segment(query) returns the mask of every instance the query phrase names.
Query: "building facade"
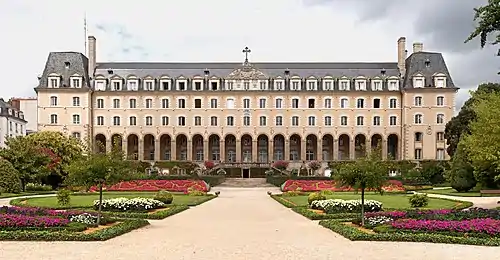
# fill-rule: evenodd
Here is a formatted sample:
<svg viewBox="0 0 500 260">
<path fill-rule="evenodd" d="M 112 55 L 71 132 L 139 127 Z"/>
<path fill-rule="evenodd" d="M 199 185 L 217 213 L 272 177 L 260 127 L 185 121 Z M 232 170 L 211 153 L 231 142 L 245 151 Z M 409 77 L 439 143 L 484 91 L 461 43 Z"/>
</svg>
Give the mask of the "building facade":
<svg viewBox="0 0 500 260">
<path fill-rule="evenodd" d="M 29 97 L 27 98 L 12 98 L 9 100 L 9 104 L 16 109 L 23 112 L 24 118 L 27 122 L 26 127 L 26 135 L 37 131 L 38 127 L 38 121 L 37 117 L 38 113 L 38 108 L 37 99 L 33 97 Z"/>
<path fill-rule="evenodd" d="M 444 137 L 445 124 L 453 115 L 457 88 L 454 84 L 441 53 L 425 52 L 421 43 L 413 43 L 413 53 L 407 57 L 406 40 L 403 36 L 397 42 L 398 62 L 342 63 L 253 63 L 248 60 L 249 49 L 242 50 L 246 57 L 243 63 L 194 63 L 96 62 L 96 40 L 92 35 L 89 39 L 88 55 L 74 52 L 50 52 L 39 86 L 35 89 L 38 95 L 38 129 L 61 131 L 76 137 L 106 144 L 106 149 L 111 149 L 114 140 L 133 158 L 141 160 L 169 160 L 218 161 L 226 163 L 265 164 L 280 160 L 296 163 L 313 160 L 325 162 L 335 160 L 350 160 L 363 155 L 366 147 L 381 146 L 385 155 L 399 160 L 448 159 Z"/>
<path fill-rule="evenodd" d="M 23 112 L 12 106 L 7 102 L 0 98 L 0 147 L 5 147 L 5 142 L 8 137 L 22 136 L 26 135 L 26 129 L 27 121 L 25 120 Z"/>
</svg>

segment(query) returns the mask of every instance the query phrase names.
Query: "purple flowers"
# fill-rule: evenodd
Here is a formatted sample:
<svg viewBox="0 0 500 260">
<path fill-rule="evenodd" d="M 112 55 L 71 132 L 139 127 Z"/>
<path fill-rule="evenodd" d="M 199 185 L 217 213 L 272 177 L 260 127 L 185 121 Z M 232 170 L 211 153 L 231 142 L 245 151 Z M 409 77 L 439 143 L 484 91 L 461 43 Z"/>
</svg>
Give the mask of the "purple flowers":
<svg viewBox="0 0 500 260">
<path fill-rule="evenodd" d="M 5 206 L 0 207 L 0 214 L 8 214 L 28 216 L 46 216 L 59 217 L 69 219 L 70 217 L 84 213 L 83 211 L 78 211 L 72 210 L 74 211 L 57 210 L 41 208 L 33 207 L 21 207 L 13 206 L 11 207 Z"/>
<path fill-rule="evenodd" d="M 485 219 L 476 219 L 456 221 L 454 220 L 424 220 L 406 219 L 402 219 L 392 222 L 392 227 L 398 229 L 412 230 L 425 231 L 439 231 L 458 232 L 463 233 L 468 232 L 481 233 L 485 233 L 491 235 L 500 235 L 500 220 L 487 218 Z"/>
<path fill-rule="evenodd" d="M 389 217 L 395 219 L 405 218 L 412 217 L 424 218 L 427 216 L 443 215 L 447 215 L 455 212 L 453 211 L 455 210 L 447 209 L 439 209 L 435 210 L 413 211 L 400 211 L 378 212 L 374 212 L 366 213 L 365 218 L 382 216 Z"/>
<path fill-rule="evenodd" d="M 59 227 L 66 226 L 70 221 L 66 219 L 58 217 L 40 216 L 31 216 L 11 214 L 0 214 L 0 228 L 13 227 Z"/>
</svg>

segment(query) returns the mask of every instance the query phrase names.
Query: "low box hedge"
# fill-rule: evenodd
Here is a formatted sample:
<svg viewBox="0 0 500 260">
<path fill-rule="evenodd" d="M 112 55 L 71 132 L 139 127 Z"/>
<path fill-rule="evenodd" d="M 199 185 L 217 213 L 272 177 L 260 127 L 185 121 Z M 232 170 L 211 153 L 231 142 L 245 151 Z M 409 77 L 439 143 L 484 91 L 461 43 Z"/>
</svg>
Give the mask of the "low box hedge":
<svg viewBox="0 0 500 260">
<path fill-rule="evenodd" d="M 111 212 L 109 211 L 103 212 L 103 215 L 110 217 L 119 218 L 125 218 L 130 219 L 128 218 L 139 219 L 163 219 L 181 212 L 190 208 L 187 206 L 181 205 L 183 206 L 168 206 L 167 205 L 168 209 L 162 210 L 157 211 L 153 213 L 141 212 Z M 85 210 L 88 212 L 95 212 L 97 211 L 91 210 Z"/>
<path fill-rule="evenodd" d="M 404 242 L 425 242 L 434 243 L 457 244 L 471 245 L 490 246 L 500 246 L 500 239 L 496 238 L 488 238 L 466 237 L 466 233 L 463 237 L 429 233 L 408 233 L 402 232 L 380 233 L 375 233 L 373 234 L 362 231 L 355 227 L 343 224 L 343 222 L 347 222 L 351 220 L 324 220 L 320 221 L 320 225 L 333 231 L 334 232 L 339 234 L 352 241 L 381 241 Z"/>
<path fill-rule="evenodd" d="M 104 241 L 121 235 L 142 227 L 149 225 L 149 221 L 142 219 L 116 219 L 114 220 L 121 223 L 90 233 L 77 232 L 59 231 L 34 231 L 28 230 L 6 231 L 0 231 L 0 240 L 7 241 Z"/>
<path fill-rule="evenodd" d="M 226 178 L 225 177 L 224 175 L 202 175 L 197 177 L 188 175 L 141 175 L 137 176 L 134 176 L 134 180 L 194 180 L 199 179 L 203 180 L 207 183 L 212 187 L 216 186 L 224 182 Z"/>
<path fill-rule="evenodd" d="M 360 216 L 360 213 L 345 213 L 325 214 L 320 214 L 306 207 L 295 207 L 291 209 L 297 213 L 302 215 L 307 218 L 312 220 L 316 220 L 337 219 L 348 219 L 355 218 Z"/>
<path fill-rule="evenodd" d="M 54 194 L 57 192 L 55 191 L 35 191 L 31 192 L 15 193 L 14 194 L 10 193 L 6 194 L 4 193 L 0 193 L 0 199 L 9 198 L 22 197 L 26 196 L 45 195 L 50 194 Z"/>
<path fill-rule="evenodd" d="M 290 208 L 299 207 L 299 206 L 292 202 L 288 200 L 287 200 L 280 195 L 271 195 L 270 197 L 272 198 L 284 206 Z"/>
</svg>

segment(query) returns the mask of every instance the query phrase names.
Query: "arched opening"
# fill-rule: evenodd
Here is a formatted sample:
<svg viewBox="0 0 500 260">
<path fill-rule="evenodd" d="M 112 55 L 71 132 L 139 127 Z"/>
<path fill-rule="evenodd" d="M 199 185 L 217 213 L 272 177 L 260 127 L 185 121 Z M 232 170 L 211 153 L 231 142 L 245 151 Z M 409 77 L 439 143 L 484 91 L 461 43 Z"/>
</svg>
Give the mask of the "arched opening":
<svg viewBox="0 0 500 260">
<path fill-rule="evenodd" d="M 112 147 L 115 149 L 122 150 L 123 148 L 123 143 L 122 139 L 123 139 L 121 135 L 119 134 L 113 134 L 111 138 L 112 143 Z"/>
<path fill-rule="evenodd" d="M 127 138 L 127 158 L 131 160 L 138 160 L 138 148 L 139 140 L 138 136 L 134 134 L 130 134 Z"/>
<path fill-rule="evenodd" d="M 179 160 L 183 161 L 187 160 L 187 136 L 183 134 L 181 134 L 176 137 L 176 159 Z"/>
<path fill-rule="evenodd" d="M 220 161 L 220 138 L 218 135 L 214 134 L 213 134 L 209 136 L 209 144 L 210 160 L 217 162 Z"/>
<path fill-rule="evenodd" d="M 334 152 L 334 139 L 332 135 L 328 134 L 327 134 L 323 136 L 322 145 L 322 160 L 325 161 L 330 161 L 334 160 L 334 156 L 333 158 Z"/>
<path fill-rule="evenodd" d="M 241 154 L 242 162 L 248 163 L 252 162 L 252 141 L 253 141 L 251 136 L 247 134 L 246 134 L 241 137 L 241 145 L 242 149 Z"/>
<path fill-rule="evenodd" d="M 277 161 L 284 160 L 285 160 L 285 154 L 284 156 L 285 148 L 285 139 L 283 135 L 279 134 L 278 134 L 274 136 L 273 141 L 273 152 L 274 156 L 273 160 Z"/>
<path fill-rule="evenodd" d="M 200 162 L 204 161 L 204 141 L 203 136 L 202 136 L 198 134 L 196 135 L 194 135 L 192 139 L 192 158 L 194 158 L 194 161 Z"/>
<path fill-rule="evenodd" d="M 172 142 L 170 135 L 166 134 L 162 134 L 160 138 L 160 160 L 170 160 L 172 159 L 171 150 L 171 140 Z"/>
<path fill-rule="evenodd" d="M 338 152 L 339 160 L 349 160 L 350 158 L 350 138 L 348 135 L 344 134 L 343 134 L 339 136 L 338 143 L 339 141 L 338 147 L 339 151 Z"/>
<path fill-rule="evenodd" d="M 263 134 L 258 136 L 257 148 L 258 152 L 258 162 L 261 163 L 267 163 L 268 161 L 268 156 L 269 140 L 267 136 Z"/>
<path fill-rule="evenodd" d="M 372 152 L 379 152 L 379 156 L 382 156 L 382 136 L 379 134 L 374 134 L 371 138 L 371 146 Z"/>
<path fill-rule="evenodd" d="M 300 161 L 301 159 L 301 138 L 299 135 L 295 134 L 293 134 L 290 138 L 290 144 L 289 142 L 290 148 L 290 160 L 293 161 Z"/>
<path fill-rule="evenodd" d="M 151 134 L 146 134 L 144 137 L 143 141 L 144 143 L 143 156 L 144 160 L 155 160 L 155 139 L 153 135 Z"/>
<path fill-rule="evenodd" d="M 362 134 L 359 134 L 355 136 L 355 157 L 356 159 L 365 156 L 366 152 L 366 136 Z"/>
<path fill-rule="evenodd" d="M 94 151 L 98 153 L 105 153 L 106 151 L 106 137 L 102 134 L 97 134 L 95 137 L 94 147 Z"/>
<path fill-rule="evenodd" d="M 236 137 L 233 135 L 230 134 L 225 137 L 225 160 L 228 162 L 232 163 L 236 162 Z"/>
<path fill-rule="evenodd" d="M 306 160 L 309 161 L 317 160 L 317 136 L 312 134 L 311 134 L 306 137 Z"/>
<path fill-rule="evenodd" d="M 387 143 L 387 152 L 389 156 L 389 159 L 395 160 L 399 160 L 398 148 L 399 144 L 399 139 L 397 135 L 395 134 L 391 134 L 388 136 Z"/>
</svg>

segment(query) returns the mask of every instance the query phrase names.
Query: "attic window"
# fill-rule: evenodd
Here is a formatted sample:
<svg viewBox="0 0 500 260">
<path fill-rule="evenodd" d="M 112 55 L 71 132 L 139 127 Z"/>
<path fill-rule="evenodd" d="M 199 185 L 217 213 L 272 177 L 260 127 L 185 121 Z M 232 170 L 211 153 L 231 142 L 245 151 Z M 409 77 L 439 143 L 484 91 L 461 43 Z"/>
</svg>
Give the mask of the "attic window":
<svg viewBox="0 0 500 260">
<path fill-rule="evenodd" d="M 430 61 L 431 60 L 427 59 L 425 61 L 425 65 L 428 69 L 430 66 Z"/>
<path fill-rule="evenodd" d="M 70 65 L 70 62 L 65 62 L 64 65 L 65 63 L 65 68 L 68 69 L 69 69 Z"/>
</svg>

